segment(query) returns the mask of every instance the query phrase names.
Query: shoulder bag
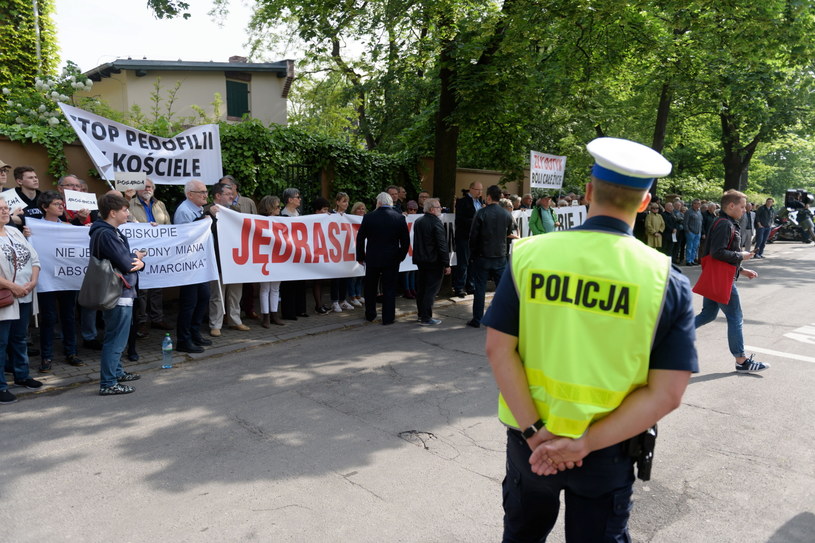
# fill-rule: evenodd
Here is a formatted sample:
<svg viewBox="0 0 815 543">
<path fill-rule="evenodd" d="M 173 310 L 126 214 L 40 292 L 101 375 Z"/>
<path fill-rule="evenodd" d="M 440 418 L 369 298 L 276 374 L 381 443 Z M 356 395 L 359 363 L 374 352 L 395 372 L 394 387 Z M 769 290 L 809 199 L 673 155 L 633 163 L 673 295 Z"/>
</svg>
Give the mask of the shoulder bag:
<svg viewBox="0 0 815 543">
<path fill-rule="evenodd" d="M 120 273 L 116 272 L 109 259 L 100 259 L 91 254 L 86 272 L 78 296 L 79 305 L 90 309 L 103 310 L 109 310 L 116 306 L 121 295 L 123 285 L 129 289 L 130 286 Z"/>
<path fill-rule="evenodd" d="M 728 304 L 730 300 L 733 284 L 737 270 L 737 266 L 728 263 L 714 258 L 709 253 L 700 260 L 702 268 L 702 272 L 697 282 L 692 291 L 704 297 L 722 304 Z M 733 231 L 727 245 L 728 249 L 732 242 L 735 232 Z M 710 231 L 716 226 L 715 222 Z"/>
<path fill-rule="evenodd" d="M 0 308 L 8 306 L 14 304 L 15 297 L 11 289 L 7 288 L 0 288 Z M 13 258 L 13 266 L 14 272 L 12 282 L 13 284 L 16 280 L 16 253 L 14 249 L 13 243 L 10 242 L 12 258 Z"/>
</svg>

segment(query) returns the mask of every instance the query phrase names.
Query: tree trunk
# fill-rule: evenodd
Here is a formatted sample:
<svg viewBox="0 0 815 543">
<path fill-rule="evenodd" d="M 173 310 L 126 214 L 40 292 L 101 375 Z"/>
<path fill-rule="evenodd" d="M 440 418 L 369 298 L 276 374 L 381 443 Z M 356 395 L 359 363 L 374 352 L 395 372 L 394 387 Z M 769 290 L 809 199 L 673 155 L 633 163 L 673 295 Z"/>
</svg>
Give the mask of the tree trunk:
<svg viewBox="0 0 815 543">
<path fill-rule="evenodd" d="M 739 147 L 740 138 L 736 124 L 733 118 L 728 113 L 721 113 L 720 117 L 722 129 L 721 138 L 724 155 L 723 159 L 724 171 L 724 191 L 732 189 L 743 191 L 746 187 L 749 164 L 762 137 L 762 130 L 758 132 L 748 145 L 744 147 Z"/>
<path fill-rule="evenodd" d="M 440 57 L 440 84 L 439 107 L 436 119 L 435 136 L 434 191 L 444 205 L 453 205 L 455 196 L 455 180 L 457 165 L 457 150 L 459 127 L 454 117 L 459 105 L 455 84 L 457 75 L 455 63 L 455 50 L 458 38 L 457 34 L 442 42 Z M 516 0 L 505 0 L 502 9 L 502 17 L 498 20 L 491 36 L 473 68 L 477 73 L 492 64 L 506 34 L 507 20 L 515 6 Z M 439 22 L 440 28 L 450 30 L 454 22 L 446 12 Z"/>
<path fill-rule="evenodd" d="M 664 146 L 665 139 L 672 98 L 672 90 L 668 82 L 665 82 L 662 87 L 653 134 L 652 147 L 655 151 L 662 153 Z M 652 185 L 650 190 L 651 194 L 656 194 L 659 180 L 657 178 Z"/>
<path fill-rule="evenodd" d="M 453 51 L 455 44 L 455 38 L 450 38 L 442 44 L 440 56 L 440 85 L 439 106 L 436 118 L 435 127 L 434 193 L 445 206 L 452 205 L 456 196 L 455 189 L 457 162 L 457 148 L 459 129 L 453 118 L 457 105 L 457 101 L 453 84 L 455 75 Z"/>
</svg>

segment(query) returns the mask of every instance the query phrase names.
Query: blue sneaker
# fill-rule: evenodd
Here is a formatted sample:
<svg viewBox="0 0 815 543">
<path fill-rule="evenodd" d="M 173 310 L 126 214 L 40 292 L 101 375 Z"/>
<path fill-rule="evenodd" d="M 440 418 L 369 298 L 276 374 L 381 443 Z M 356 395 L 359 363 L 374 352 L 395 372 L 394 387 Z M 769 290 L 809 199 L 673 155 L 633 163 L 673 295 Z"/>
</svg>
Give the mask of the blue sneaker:
<svg viewBox="0 0 815 543">
<path fill-rule="evenodd" d="M 736 364 L 735 368 L 737 372 L 751 373 L 758 372 L 768 369 L 771 365 L 760 362 L 752 360 L 754 355 L 752 355 L 746 360 L 740 364 Z"/>
<path fill-rule="evenodd" d="M 432 326 L 441 324 L 442 320 L 433 318 L 430 319 L 425 321 L 420 321 L 419 324 L 423 326 Z"/>
</svg>

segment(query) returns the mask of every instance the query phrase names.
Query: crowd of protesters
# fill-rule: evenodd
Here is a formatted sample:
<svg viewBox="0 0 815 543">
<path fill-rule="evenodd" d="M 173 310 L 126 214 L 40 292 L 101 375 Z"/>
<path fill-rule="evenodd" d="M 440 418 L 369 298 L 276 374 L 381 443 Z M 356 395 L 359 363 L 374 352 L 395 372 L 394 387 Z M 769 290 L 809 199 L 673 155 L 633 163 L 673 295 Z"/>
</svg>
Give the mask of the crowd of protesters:
<svg viewBox="0 0 815 543">
<path fill-rule="evenodd" d="M 87 191 L 87 183 L 72 174 L 59 178 L 56 191 L 41 191 L 34 168 L 18 166 L 9 177 L 11 167 L 0 161 L 0 184 L 12 187 L 26 206 L 13 210 L 0 198 L 0 273 L 0 289 L 10 289 L 14 302 L 0 309 L 0 352 L 6 353 L 4 368 L 18 386 L 37 390 L 43 384 L 30 376 L 29 357 L 40 356 L 39 373 L 50 373 L 59 350 L 66 365 L 85 366 L 77 353 L 79 336 L 85 349 L 101 351 L 100 395 L 129 394 L 138 375 L 124 371 L 120 357 L 138 361 L 137 340 L 149 337 L 151 330 L 176 331 L 175 346 L 179 352 L 203 352 L 225 327 L 240 332 L 249 331 L 256 321 L 260 327 L 285 326 L 285 321 L 364 308 L 365 318 L 374 321 L 377 301 L 383 301 L 382 325 L 393 323 L 393 297 L 398 294 L 416 300 L 419 325 L 439 325 L 431 310 L 444 276 L 451 273 L 450 254 L 455 251 L 458 263 L 452 270 L 452 295 L 462 297 L 474 294 L 474 315 L 467 324 L 478 328 L 483 308 L 484 288 L 489 277 L 497 284 L 514 240 L 520 236 L 520 229 L 510 212 L 529 209 L 529 234 L 546 235 L 561 226 L 558 210 L 566 206 L 587 205 L 584 194 L 513 195 L 474 182 L 448 207 L 424 190 L 412 201 L 403 187 L 389 186 L 379 195 L 370 210 L 364 202 L 352 202 L 348 194 L 339 191 L 330 201 L 319 196 L 305 207 L 298 188 L 288 188 L 279 195 L 266 195 L 257 202 L 240 194 L 238 182 L 228 174 L 210 187 L 195 179 L 185 184 L 185 199 L 171 215 L 150 179 L 142 190 L 122 192 L 111 191 L 99 199 L 99 210 L 66 211 L 64 190 Z M 128 221 L 159 225 L 188 223 L 207 217 L 213 218 L 214 243 L 218 245 L 216 224 L 219 206 L 239 212 L 266 216 L 297 217 L 308 207 L 315 213 L 363 215 L 362 232 L 369 242 L 380 233 L 374 225 L 374 215 L 400 230 L 406 215 L 423 215 L 415 222 L 413 258 L 418 270 L 398 273 L 398 263 L 406 254 L 404 231 L 398 232 L 393 262 L 374 264 L 370 253 L 358 247 L 357 256 L 366 267 L 366 276 L 307 281 L 269 281 L 253 284 L 225 284 L 221 281 L 179 286 L 177 320 L 172 324 L 165 318 L 163 289 L 138 289 L 137 273 L 143 266 L 141 253 L 133 252 L 116 227 Z M 36 251 L 27 240 L 29 220 L 44 220 L 70 226 L 92 226 L 91 251 L 114 261 L 122 273 L 133 278 L 114 311 L 100 313 L 77 306 L 77 291 L 35 292 L 40 265 Z M 638 217 L 634 232 L 643 242 L 664 252 L 678 265 L 696 266 L 707 232 L 718 212 L 718 204 L 696 199 L 684 203 L 679 197 L 664 201 L 654 198 L 652 206 Z M 741 224 L 746 251 L 755 243 L 755 256 L 760 259 L 775 217 L 772 198 L 763 204 L 749 207 Z M 439 215 L 455 209 L 455 238 L 450 246 Z M 30 317 L 39 310 L 39 349 L 31 342 Z M 16 401 L 3 375 L 0 379 L 0 404 Z M 313 300 L 313 312 L 309 310 L 308 292 Z M 96 325 L 106 328 L 101 339 Z"/>
</svg>

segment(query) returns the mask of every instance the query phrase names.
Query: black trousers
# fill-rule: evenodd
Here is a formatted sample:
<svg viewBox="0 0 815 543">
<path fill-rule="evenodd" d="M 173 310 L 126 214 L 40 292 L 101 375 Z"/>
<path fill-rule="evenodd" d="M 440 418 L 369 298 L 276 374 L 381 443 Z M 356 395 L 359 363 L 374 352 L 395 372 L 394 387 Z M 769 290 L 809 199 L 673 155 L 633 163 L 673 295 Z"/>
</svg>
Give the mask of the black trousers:
<svg viewBox="0 0 815 543">
<path fill-rule="evenodd" d="M 435 297 L 439 290 L 444 276 L 444 267 L 438 264 L 426 265 L 419 264 L 417 274 L 417 295 L 416 300 L 418 312 L 418 316 L 421 321 L 429 321 L 432 317 L 432 308 L 434 303 Z"/>
<path fill-rule="evenodd" d="M 280 286 L 280 305 L 282 318 L 289 320 L 296 320 L 297 316 L 306 314 L 306 281 L 283 281 Z"/>
<path fill-rule="evenodd" d="M 633 460 L 627 456 L 623 445 L 619 444 L 593 452 L 584 458 L 582 467 L 547 476 L 538 476 L 531 471 L 529 459 L 532 452 L 518 430 L 509 430 L 507 438 L 507 470 L 503 484 L 504 510 L 504 542 L 537 542 L 544 540 L 555 524 L 559 512 L 561 493 L 565 498 L 565 536 L 570 543 L 630 543 L 628 521 L 632 506 L 632 488 L 634 480 Z"/>
<path fill-rule="evenodd" d="M 181 286 L 179 292 L 179 311 L 177 319 L 177 345 L 191 345 L 194 338 L 201 338 L 200 327 L 207 315 L 210 295 L 210 289 L 208 281 L 203 283 Z"/>
<path fill-rule="evenodd" d="M 396 292 L 399 269 L 399 265 L 381 267 L 366 265 L 364 284 L 365 312 L 365 318 L 369 321 L 373 321 L 376 317 L 376 309 L 377 289 L 381 278 L 383 291 L 382 314 L 382 321 L 383 325 L 388 325 L 395 321 Z"/>
</svg>

